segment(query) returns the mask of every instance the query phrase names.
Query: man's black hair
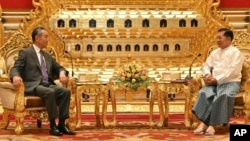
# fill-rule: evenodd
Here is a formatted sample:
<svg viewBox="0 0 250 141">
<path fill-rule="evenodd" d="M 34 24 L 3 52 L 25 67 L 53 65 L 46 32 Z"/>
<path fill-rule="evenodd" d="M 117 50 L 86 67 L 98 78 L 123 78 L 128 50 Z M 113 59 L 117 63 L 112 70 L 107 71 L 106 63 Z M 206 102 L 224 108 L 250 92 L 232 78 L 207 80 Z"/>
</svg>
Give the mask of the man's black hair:
<svg viewBox="0 0 250 141">
<path fill-rule="evenodd" d="M 33 30 L 32 35 L 32 41 L 34 42 L 35 41 L 35 37 L 40 34 L 41 34 L 41 31 L 44 30 L 45 30 L 45 28 L 41 26 L 38 26 L 40 27 L 37 27 Z"/>
<path fill-rule="evenodd" d="M 233 41 L 234 36 L 233 32 L 231 32 L 233 31 L 227 28 L 221 28 L 217 31 L 219 32 L 223 32 L 224 30 L 224 36 L 226 37 L 230 37 L 232 42 L 232 39 Z"/>
</svg>

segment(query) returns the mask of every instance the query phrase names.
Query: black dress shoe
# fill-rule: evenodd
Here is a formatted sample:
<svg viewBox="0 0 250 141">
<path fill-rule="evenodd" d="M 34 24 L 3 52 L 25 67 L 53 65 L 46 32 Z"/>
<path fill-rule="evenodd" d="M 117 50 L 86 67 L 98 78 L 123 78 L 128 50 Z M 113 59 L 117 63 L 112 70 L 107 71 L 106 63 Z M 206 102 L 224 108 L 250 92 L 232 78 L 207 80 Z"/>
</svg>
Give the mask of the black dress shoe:
<svg viewBox="0 0 250 141">
<path fill-rule="evenodd" d="M 58 130 L 56 126 L 53 126 L 50 130 L 50 134 L 56 136 L 62 136 L 64 134 L 62 132 Z"/>
<path fill-rule="evenodd" d="M 57 127 L 59 131 L 63 133 L 63 134 L 74 135 L 76 134 L 76 132 L 69 130 L 67 126 L 63 125 L 60 125 Z"/>
</svg>

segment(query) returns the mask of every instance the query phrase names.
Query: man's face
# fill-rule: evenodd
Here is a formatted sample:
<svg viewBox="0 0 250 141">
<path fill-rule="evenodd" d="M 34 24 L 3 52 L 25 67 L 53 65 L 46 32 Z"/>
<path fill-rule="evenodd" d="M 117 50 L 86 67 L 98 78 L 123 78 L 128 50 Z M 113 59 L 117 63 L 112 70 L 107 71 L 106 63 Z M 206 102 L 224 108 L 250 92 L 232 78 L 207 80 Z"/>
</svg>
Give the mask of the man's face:
<svg viewBox="0 0 250 141">
<path fill-rule="evenodd" d="M 36 38 L 36 43 L 38 47 L 42 49 L 42 48 L 46 48 L 48 43 L 48 32 L 46 30 L 42 30 L 40 35 L 37 35 Z"/>
<path fill-rule="evenodd" d="M 217 39 L 217 43 L 220 48 L 224 48 L 228 47 L 231 43 L 231 41 L 230 37 L 228 37 L 224 36 L 224 32 L 226 31 L 221 31 L 223 32 L 218 32 L 216 39 Z"/>
</svg>

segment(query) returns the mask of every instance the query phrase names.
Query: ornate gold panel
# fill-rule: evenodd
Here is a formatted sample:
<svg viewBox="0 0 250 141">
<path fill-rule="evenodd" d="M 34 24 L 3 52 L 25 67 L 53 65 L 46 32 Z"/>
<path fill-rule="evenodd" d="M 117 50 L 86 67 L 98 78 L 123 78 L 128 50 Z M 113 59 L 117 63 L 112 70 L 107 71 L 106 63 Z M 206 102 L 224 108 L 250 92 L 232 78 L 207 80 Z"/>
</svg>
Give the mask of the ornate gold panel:
<svg viewBox="0 0 250 141">
<path fill-rule="evenodd" d="M 105 1 L 93 0 L 77 0 L 73 1 L 69 0 L 40 0 L 39 2 L 32 0 L 32 2 L 35 8 L 31 11 L 29 17 L 23 20 L 23 27 L 20 27 L 20 30 L 29 36 L 34 27 L 41 25 L 53 30 L 49 31 L 51 41 L 49 41 L 48 50 L 54 49 L 59 55 L 57 59 L 59 60 L 63 57 L 67 59 L 68 57 L 63 54 L 66 47 L 69 48 L 67 43 L 71 42 L 73 43 L 76 41 L 65 41 L 66 35 L 63 34 L 67 32 L 67 36 L 70 36 L 85 40 L 85 36 L 93 40 L 86 41 L 90 43 L 95 39 L 97 40 L 101 38 L 110 40 L 115 39 L 121 39 L 125 38 L 134 39 L 144 42 L 143 40 L 145 37 L 149 41 L 155 38 L 158 39 L 168 39 L 169 37 L 180 38 L 189 38 L 188 47 L 186 47 L 191 54 L 196 54 L 206 52 L 207 49 L 215 43 L 214 36 L 217 31 L 217 29 L 223 26 L 229 27 L 227 19 L 216 10 L 221 0 L 213 1 L 215 0 L 184 0 L 180 1 L 172 0 L 152 0 L 148 1 L 134 0 L 136 1 L 126 0 L 117 1 L 109 0 Z M 157 15 L 164 16 L 166 11 L 170 11 L 173 17 L 178 19 L 178 14 L 172 14 L 175 13 L 180 13 L 185 15 L 184 11 L 194 11 L 193 15 L 199 15 L 196 19 L 201 20 L 201 27 L 195 28 L 183 27 L 185 28 L 168 28 L 164 29 L 160 28 L 155 28 L 156 22 L 152 22 L 153 27 L 146 28 L 136 27 L 129 30 L 119 26 L 112 29 L 105 28 L 106 24 L 105 20 L 99 23 L 99 27 L 95 29 L 87 28 L 82 29 L 80 28 L 70 29 L 72 28 L 54 29 L 56 21 L 50 19 L 55 19 L 60 12 L 67 20 L 71 18 L 72 14 L 68 15 L 66 11 L 76 13 L 80 11 L 87 11 L 91 13 L 81 14 L 82 18 L 90 17 L 97 18 L 95 15 L 100 11 L 104 11 L 104 15 L 102 17 L 110 18 L 108 13 L 124 11 L 126 16 L 127 12 L 133 15 L 133 13 L 137 14 L 143 18 L 149 17 L 150 20 L 152 16 Z M 112 17 L 116 21 L 120 21 L 118 25 L 122 25 L 124 18 L 118 16 Z M 95 57 L 100 57 L 104 54 L 109 54 L 101 52 L 96 54 Z M 184 17 L 182 18 L 188 21 L 189 17 Z M 80 25 L 84 25 L 84 21 L 78 24 Z M 89 53 L 93 55 L 93 52 Z M 141 52 L 137 53 L 141 55 Z M 83 38 L 78 38 L 82 36 Z M 132 54 L 133 56 L 137 54 Z"/>
</svg>

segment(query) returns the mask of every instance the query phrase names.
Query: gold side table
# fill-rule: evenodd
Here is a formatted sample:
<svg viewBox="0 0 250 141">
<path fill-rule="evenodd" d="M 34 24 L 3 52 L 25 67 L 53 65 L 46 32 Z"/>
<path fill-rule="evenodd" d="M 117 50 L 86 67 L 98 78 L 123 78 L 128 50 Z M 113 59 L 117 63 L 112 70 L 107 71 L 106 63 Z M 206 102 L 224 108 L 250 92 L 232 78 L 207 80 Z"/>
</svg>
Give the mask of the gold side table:
<svg viewBox="0 0 250 141">
<path fill-rule="evenodd" d="M 119 92 L 124 92 L 125 90 L 125 94 L 132 93 L 138 93 L 138 91 L 140 91 L 144 91 L 145 95 L 148 88 L 151 92 L 151 95 L 149 101 L 149 126 L 151 127 L 155 126 L 155 124 L 153 116 L 153 110 L 155 98 L 157 95 L 158 86 L 156 81 L 152 81 L 148 87 L 146 88 L 140 87 L 139 90 L 137 91 L 131 89 L 125 86 L 119 86 L 115 84 L 115 82 L 110 81 L 108 85 L 108 90 L 109 88 L 111 96 L 112 114 L 112 120 L 110 121 L 107 120 L 107 113 L 108 99 L 108 95 L 106 94 L 104 94 L 103 109 L 103 119 L 104 127 L 114 127 L 117 125 L 117 121 L 116 102 L 116 94 Z M 164 118 L 164 116 L 163 109 L 161 109 L 160 111 L 160 115 L 162 122 Z M 162 126 L 162 124 L 158 125 L 156 126 Z M 127 99 L 131 99 L 129 98 L 127 97 Z"/>
<path fill-rule="evenodd" d="M 93 82 L 77 82 L 76 85 L 76 114 L 77 118 L 76 125 L 76 129 L 80 129 L 81 127 L 81 101 L 82 93 L 83 93 L 90 96 L 94 96 L 95 101 L 95 110 L 96 126 L 100 126 L 101 125 L 100 120 L 100 95 L 107 95 L 108 94 L 108 90 L 106 86 L 107 82 L 95 81 Z M 104 97 L 105 100 L 105 96 Z"/>
<path fill-rule="evenodd" d="M 160 113 L 164 111 L 166 112 L 160 117 L 160 121 L 159 126 L 168 126 L 169 108 L 169 98 L 168 94 L 171 93 L 175 93 L 175 94 L 179 93 L 183 91 L 184 87 L 188 82 L 187 80 L 180 80 L 164 81 L 160 80 L 162 81 L 158 81 L 158 102 Z"/>
</svg>

